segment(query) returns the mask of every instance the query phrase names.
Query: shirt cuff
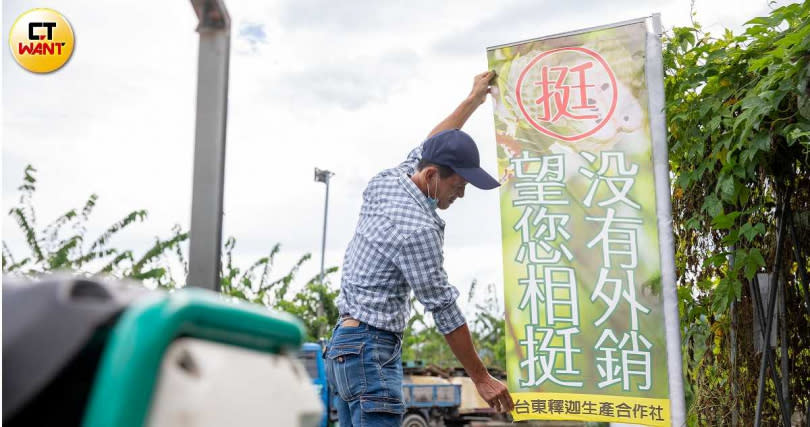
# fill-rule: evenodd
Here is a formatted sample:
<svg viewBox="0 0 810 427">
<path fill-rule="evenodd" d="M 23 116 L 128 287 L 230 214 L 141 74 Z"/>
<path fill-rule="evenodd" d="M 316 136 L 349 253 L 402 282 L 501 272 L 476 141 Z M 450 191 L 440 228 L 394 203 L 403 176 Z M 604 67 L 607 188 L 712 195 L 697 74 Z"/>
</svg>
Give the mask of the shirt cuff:
<svg viewBox="0 0 810 427">
<path fill-rule="evenodd" d="M 451 305 L 432 312 L 434 321 L 439 331 L 443 335 L 448 334 L 466 323 L 466 319 L 455 301 Z"/>
</svg>

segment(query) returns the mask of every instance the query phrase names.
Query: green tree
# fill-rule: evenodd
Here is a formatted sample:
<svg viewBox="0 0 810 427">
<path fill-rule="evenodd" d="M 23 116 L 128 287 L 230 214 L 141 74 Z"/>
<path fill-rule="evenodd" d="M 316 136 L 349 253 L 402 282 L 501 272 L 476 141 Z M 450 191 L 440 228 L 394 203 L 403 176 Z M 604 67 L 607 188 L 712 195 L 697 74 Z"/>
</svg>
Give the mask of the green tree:
<svg viewBox="0 0 810 427">
<path fill-rule="evenodd" d="M 29 164 L 25 170 L 22 184 L 18 189 L 21 195 L 18 202 L 8 213 L 15 221 L 24 236 L 28 251 L 27 255 L 21 258 L 14 255 L 5 241 L 3 242 L 2 261 L 3 274 L 16 275 L 33 278 L 52 272 L 69 271 L 85 275 L 105 275 L 142 281 L 152 281 L 159 286 L 170 287 L 175 284 L 165 261 L 166 255 L 171 251 L 179 251 L 181 243 L 188 239 L 188 234 L 175 227 L 168 239 L 155 238 L 155 243 L 141 255 L 135 255 L 133 251 L 110 247 L 110 240 L 133 224 L 144 221 L 148 216 L 145 210 L 132 211 L 111 225 L 102 233 L 94 238 L 88 238 L 86 224 L 98 201 L 97 195 L 91 194 L 80 208 L 70 209 L 40 229 L 32 200 L 36 190 L 36 170 Z"/>
<path fill-rule="evenodd" d="M 789 394 L 794 405 L 807 407 L 810 392 L 810 341 L 806 286 L 801 284 L 799 268 L 806 268 L 810 249 L 806 244 L 810 231 L 806 225 L 810 194 L 810 67 L 810 1 L 773 9 L 769 16 L 751 19 L 741 35 L 727 31 L 718 38 L 704 31 L 699 24 L 672 29 L 665 39 L 664 52 L 666 103 L 673 193 L 672 198 L 680 304 L 690 417 L 690 424 L 727 425 L 735 415 L 740 420 L 753 420 L 760 358 L 753 348 L 751 284 L 756 273 L 779 268 L 783 273 L 787 315 L 785 345 L 790 368 L 780 376 L 790 374 Z M 797 226 L 797 235 L 789 236 L 779 266 L 775 266 L 777 217 L 784 205 L 796 214 L 784 220 Z M 775 406 L 775 385 L 769 379 L 764 424 L 776 425 L 779 414 Z M 778 350 L 776 366 L 782 353 Z"/>
<path fill-rule="evenodd" d="M 29 254 L 21 258 L 16 257 L 3 240 L 2 269 L 4 274 L 34 279 L 49 274 L 63 271 L 85 276 L 102 275 L 120 279 L 130 279 L 153 286 L 169 289 L 182 288 L 189 272 L 185 244 L 189 234 L 176 225 L 168 238 L 155 238 L 155 243 L 140 255 L 135 255 L 133 250 L 111 247 L 110 242 L 114 236 L 147 218 L 146 210 L 132 211 L 108 227 L 103 233 L 92 239 L 87 238 L 87 222 L 98 200 L 97 195 L 92 194 L 81 207 L 69 210 L 44 227 L 39 227 L 33 200 L 37 186 L 36 171 L 30 164 L 25 170 L 18 203 L 8 212 L 15 220 L 24 237 Z M 263 305 L 270 308 L 289 312 L 297 316 L 304 322 L 310 339 L 319 338 L 318 332 L 331 333 L 329 325 L 338 316 L 335 300 L 337 292 L 330 287 L 329 278 L 338 268 L 333 267 L 326 270 L 323 284 L 318 276 L 309 280 L 299 292 L 291 295 L 290 288 L 301 266 L 311 258 L 310 254 L 304 255 L 287 271 L 276 277 L 274 261 L 280 249 L 280 244 L 274 245 L 267 256 L 259 258 L 244 270 L 233 262 L 236 239 L 230 236 L 224 244 L 221 266 L 220 292 L 225 295 Z M 322 302 L 325 309 L 320 316 L 317 307 Z"/>
<path fill-rule="evenodd" d="M 288 297 L 290 288 L 302 264 L 311 259 L 311 254 L 304 254 L 287 273 L 278 278 L 271 279 L 275 258 L 281 247 L 277 243 L 267 256 L 257 260 L 243 272 L 232 262 L 236 240 L 232 237 L 226 240 L 222 269 L 221 292 L 233 297 L 259 304 L 295 315 L 303 321 L 310 341 L 331 336 L 331 326 L 335 322 L 339 315 L 335 300 L 338 292 L 332 288 L 329 279 L 331 275 L 337 271 L 337 267 L 330 267 L 324 271 L 324 281 L 320 281 L 320 274 L 308 280 L 300 291 Z M 322 305 L 323 312 L 319 313 L 318 307 Z"/>
</svg>

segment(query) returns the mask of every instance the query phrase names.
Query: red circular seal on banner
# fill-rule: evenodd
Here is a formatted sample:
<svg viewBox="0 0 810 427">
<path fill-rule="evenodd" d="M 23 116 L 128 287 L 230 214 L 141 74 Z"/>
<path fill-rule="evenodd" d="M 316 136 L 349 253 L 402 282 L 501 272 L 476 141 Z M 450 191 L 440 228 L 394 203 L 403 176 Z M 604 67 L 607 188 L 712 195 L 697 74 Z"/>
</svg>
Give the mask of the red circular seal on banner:
<svg viewBox="0 0 810 427">
<path fill-rule="evenodd" d="M 616 108 L 618 95 L 618 89 L 615 75 L 605 60 L 595 51 L 581 47 L 564 47 L 543 52 L 536 56 L 521 72 L 516 85 L 516 98 L 520 109 L 527 121 L 536 129 L 542 133 L 557 139 L 571 142 L 581 140 L 599 131 L 611 118 Z"/>
</svg>

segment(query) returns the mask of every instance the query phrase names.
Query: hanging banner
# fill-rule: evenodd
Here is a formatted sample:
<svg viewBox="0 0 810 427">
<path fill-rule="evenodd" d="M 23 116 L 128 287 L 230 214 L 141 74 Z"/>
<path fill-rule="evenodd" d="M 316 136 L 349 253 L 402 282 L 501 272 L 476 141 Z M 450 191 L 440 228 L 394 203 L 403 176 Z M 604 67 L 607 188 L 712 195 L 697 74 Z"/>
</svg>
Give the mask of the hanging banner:
<svg viewBox="0 0 810 427">
<path fill-rule="evenodd" d="M 671 406 L 668 366 L 668 348 L 665 316 L 664 294 L 674 295 L 674 265 L 672 251 L 660 249 L 659 230 L 671 242 L 668 175 L 657 178 L 653 162 L 653 139 L 663 125 L 663 86 L 658 35 L 648 33 L 649 18 L 487 49 L 490 68 L 496 72 L 494 115 L 501 187 L 501 208 L 506 315 L 507 383 L 516 405 L 513 415 L 516 420 L 535 419 L 602 421 L 661 426 L 683 418 L 682 390 Z M 676 305 L 670 356 L 681 363 Z M 650 88 L 647 70 L 650 56 L 657 58 L 659 83 Z M 656 197 L 663 198 L 667 206 L 662 213 Z M 666 141 L 662 139 L 663 160 L 666 166 Z M 653 48 L 648 50 L 648 38 L 656 38 Z M 681 387 L 679 364 L 676 388 Z M 657 110 L 651 108 L 655 92 Z"/>
</svg>

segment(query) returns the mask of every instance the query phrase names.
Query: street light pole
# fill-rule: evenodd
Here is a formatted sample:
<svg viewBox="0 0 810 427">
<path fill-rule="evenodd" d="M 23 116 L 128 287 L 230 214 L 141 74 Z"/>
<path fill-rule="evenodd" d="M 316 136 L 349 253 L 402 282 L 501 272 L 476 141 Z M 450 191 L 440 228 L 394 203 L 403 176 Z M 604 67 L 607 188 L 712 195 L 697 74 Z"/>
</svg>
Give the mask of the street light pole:
<svg viewBox="0 0 810 427">
<path fill-rule="evenodd" d="M 320 282 L 323 283 L 324 275 L 325 244 L 326 240 L 327 222 L 330 178 L 335 174 L 330 171 L 315 168 L 315 182 L 324 182 L 326 186 L 324 213 L 321 256 L 320 275 Z"/>
<path fill-rule="evenodd" d="M 188 286 L 202 287 L 215 291 L 219 291 L 221 242 L 226 134 L 230 32 L 230 18 L 223 0 L 190 0 L 198 19 L 199 51 L 197 74 L 197 97 L 191 223 L 190 228 Z"/>
<path fill-rule="evenodd" d="M 322 236 L 321 259 L 319 282 L 323 286 L 324 284 L 324 272 L 325 252 L 325 248 L 327 225 L 328 206 L 329 194 L 329 185 L 331 177 L 335 174 L 330 171 L 317 168 L 314 169 L 315 182 L 325 182 L 326 188 L 324 209 L 323 230 Z M 325 315 L 323 301 L 321 301 L 317 308 L 317 316 L 320 318 Z M 319 338 L 322 334 L 322 329 L 320 326 L 318 332 Z"/>
</svg>

